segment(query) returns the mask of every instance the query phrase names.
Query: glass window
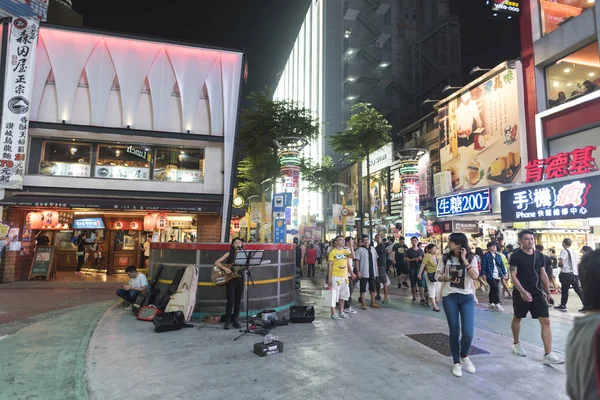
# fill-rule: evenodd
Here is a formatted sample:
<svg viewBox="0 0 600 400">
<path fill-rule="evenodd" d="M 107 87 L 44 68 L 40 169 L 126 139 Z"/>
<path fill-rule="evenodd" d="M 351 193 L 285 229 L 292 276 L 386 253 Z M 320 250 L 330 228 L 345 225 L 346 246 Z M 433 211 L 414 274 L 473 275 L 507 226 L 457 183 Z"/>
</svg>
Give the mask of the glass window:
<svg viewBox="0 0 600 400">
<path fill-rule="evenodd" d="M 39 173 L 44 175 L 57 176 L 90 177 L 91 168 L 91 145 L 78 143 L 64 143 L 47 141 L 43 143 L 42 157 L 41 159 Z"/>
<path fill-rule="evenodd" d="M 594 6 L 595 0 L 540 0 L 542 19 L 542 25 L 543 33 L 547 34 L 557 29 L 560 24 L 581 14 L 586 9 Z"/>
<path fill-rule="evenodd" d="M 204 183 L 204 149 L 164 149 L 157 149 L 154 170 L 154 179 L 158 180 L 176 182 L 185 182 Z"/>
<path fill-rule="evenodd" d="M 551 66 L 546 68 L 546 79 L 549 107 L 553 107 L 584 96 L 597 90 L 600 83 L 600 59 L 598 49 L 598 42 L 595 42 L 567 56 Z"/>
<path fill-rule="evenodd" d="M 99 146 L 98 151 L 97 165 L 95 167 L 95 176 L 98 178 L 117 179 L 140 180 L 148 180 L 149 176 L 151 156 L 151 150 L 142 146 Z"/>
</svg>

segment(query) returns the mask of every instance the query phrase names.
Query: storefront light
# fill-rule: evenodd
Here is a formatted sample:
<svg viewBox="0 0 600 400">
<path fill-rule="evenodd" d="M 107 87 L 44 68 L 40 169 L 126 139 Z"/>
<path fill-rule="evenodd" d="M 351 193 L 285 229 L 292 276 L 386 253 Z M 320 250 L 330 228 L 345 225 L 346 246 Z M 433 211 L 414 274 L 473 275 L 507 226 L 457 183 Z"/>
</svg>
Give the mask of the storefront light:
<svg viewBox="0 0 600 400">
<path fill-rule="evenodd" d="M 570 68 L 566 68 L 565 67 L 564 72 L 567 73 L 571 72 L 571 69 Z"/>
</svg>

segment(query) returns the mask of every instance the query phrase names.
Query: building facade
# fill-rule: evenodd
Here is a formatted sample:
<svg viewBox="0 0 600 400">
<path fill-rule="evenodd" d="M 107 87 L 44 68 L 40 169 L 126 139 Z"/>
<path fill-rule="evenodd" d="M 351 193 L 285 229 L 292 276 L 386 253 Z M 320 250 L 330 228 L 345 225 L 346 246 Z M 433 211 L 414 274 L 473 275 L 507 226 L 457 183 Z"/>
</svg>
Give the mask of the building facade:
<svg viewBox="0 0 600 400">
<path fill-rule="evenodd" d="M 38 214 L 51 215 L 41 226 L 56 249 L 57 268 L 74 268 L 77 261 L 71 239 L 82 233 L 95 238 L 95 244 L 89 242 L 85 250 L 85 263 L 89 269 L 116 273 L 130 265 L 143 266 L 139 247 L 150 234 L 153 241 L 182 241 L 217 242 L 228 239 L 235 151 L 244 55 L 240 52 L 126 36 L 77 28 L 70 29 L 48 25 L 40 28 L 34 67 L 28 139 L 25 147 L 26 165 L 21 190 L 6 189 L 1 203 L 4 207 L 3 220 L 15 228 L 13 246 L 7 253 L 0 281 L 24 279 L 33 257 Z M 11 72 L 8 45 L 2 53 L 7 83 Z M 3 23 L 3 35 L 10 35 L 11 22 Z"/>
</svg>

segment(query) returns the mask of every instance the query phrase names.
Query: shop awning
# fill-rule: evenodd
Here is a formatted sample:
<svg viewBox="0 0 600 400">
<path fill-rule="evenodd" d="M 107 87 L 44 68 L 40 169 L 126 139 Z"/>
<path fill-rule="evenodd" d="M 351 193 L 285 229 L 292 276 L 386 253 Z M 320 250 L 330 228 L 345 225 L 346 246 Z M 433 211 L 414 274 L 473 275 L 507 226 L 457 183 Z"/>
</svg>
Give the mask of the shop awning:
<svg viewBox="0 0 600 400">
<path fill-rule="evenodd" d="M 46 207 L 73 209 L 99 209 L 149 211 L 168 211 L 191 212 L 221 212 L 221 202 L 183 200 L 131 198 L 110 198 L 88 197 L 67 197 L 51 195 L 43 195 L 39 196 L 31 195 L 19 195 L 19 194 L 0 200 L 0 205 L 5 206 Z"/>
</svg>

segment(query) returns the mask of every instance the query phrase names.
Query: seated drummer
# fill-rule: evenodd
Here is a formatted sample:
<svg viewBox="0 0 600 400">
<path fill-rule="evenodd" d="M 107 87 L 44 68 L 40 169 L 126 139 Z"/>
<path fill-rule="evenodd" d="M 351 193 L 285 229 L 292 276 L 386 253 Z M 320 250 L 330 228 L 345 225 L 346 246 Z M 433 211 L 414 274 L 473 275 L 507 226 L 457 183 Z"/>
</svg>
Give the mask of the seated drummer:
<svg viewBox="0 0 600 400">
<path fill-rule="evenodd" d="M 117 290 L 116 294 L 124 300 L 130 304 L 125 308 L 131 310 L 138 296 L 148 285 L 148 281 L 145 275 L 142 273 L 137 272 L 136 266 L 131 265 L 126 267 L 125 271 L 129 277 L 129 285 L 124 285 Z"/>
<path fill-rule="evenodd" d="M 226 306 L 225 321 L 224 329 L 227 330 L 232 326 L 237 329 L 241 328 L 238 319 L 244 286 L 244 279 L 242 275 L 240 278 L 230 280 L 225 286 L 226 288 L 226 297 L 227 301 Z M 237 251 L 242 249 L 242 241 L 239 237 L 232 238 L 230 250 L 215 262 L 215 265 L 227 274 L 233 273 L 229 267 L 233 264 L 235 258 L 235 254 Z"/>
</svg>

